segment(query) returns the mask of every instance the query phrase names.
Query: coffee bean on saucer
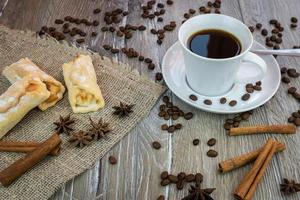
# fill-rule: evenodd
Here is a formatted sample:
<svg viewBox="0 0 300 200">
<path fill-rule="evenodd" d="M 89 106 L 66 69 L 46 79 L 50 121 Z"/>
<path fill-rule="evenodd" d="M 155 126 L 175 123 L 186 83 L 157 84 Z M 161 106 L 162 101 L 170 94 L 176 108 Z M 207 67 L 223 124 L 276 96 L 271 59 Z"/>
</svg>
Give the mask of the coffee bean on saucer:
<svg viewBox="0 0 300 200">
<path fill-rule="evenodd" d="M 193 145 L 196 146 L 199 144 L 200 140 L 198 139 L 194 139 L 193 141 Z"/>
<path fill-rule="evenodd" d="M 207 156 L 210 157 L 217 157 L 218 156 L 218 152 L 214 150 L 210 150 L 207 152 Z"/>
<path fill-rule="evenodd" d="M 224 97 L 222 97 L 221 99 L 220 97 L 220 102 L 221 104 L 225 104 L 227 101 L 228 100 Z"/>
<path fill-rule="evenodd" d="M 168 130 L 168 128 L 169 128 L 167 124 L 163 124 L 161 127 L 162 130 Z"/>
<path fill-rule="evenodd" d="M 54 23 L 57 24 L 63 24 L 64 21 L 60 19 L 56 19 Z"/>
<path fill-rule="evenodd" d="M 161 144 L 157 141 L 155 141 L 152 143 L 152 147 L 155 149 L 160 149 L 161 148 Z"/>
<path fill-rule="evenodd" d="M 235 100 L 231 100 L 229 103 L 230 106 L 232 107 L 236 105 L 237 103 L 237 101 Z"/>
<path fill-rule="evenodd" d="M 196 96 L 192 94 L 192 95 L 189 96 L 190 99 L 194 101 L 197 101 L 198 100 L 197 96 Z"/>
<path fill-rule="evenodd" d="M 261 23 L 257 23 L 256 26 L 257 29 L 261 29 L 262 28 L 262 24 Z"/>
<path fill-rule="evenodd" d="M 282 76 L 282 80 L 281 78 L 282 82 L 289 84 L 287 83 L 290 83 L 290 79 L 289 78 L 284 76 L 283 78 Z"/>
<path fill-rule="evenodd" d="M 262 89 L 262 87 L 257 85 L 255 85 L 254 84 L 253 89 L 257 91 L 261 91 Z"/>
<path fill-rule="evenodd" d="M 268 31 L 266 29 L 262 29 L 261 33 L 263 36 L 267 36 L 268 35 Z"/>
<path fill-rule="evenodd" d="M 240 98 L 244 101 L 245 101 L 249 100 L 250 96 L 250 95 L 251 94 L 247 93 L 245 94 Z"/>
<path fill-rule="evenodd" d="M 254 88 L 253 87 L 250 87 L 246 88 L 246 91 L 249 93 L 253 93 L 254 92 Z"/>
<path fill-rule="evenodd" d="M 260 86 L 261 86 L 262 82 L 261 81 L 257 81 L 255 84 L 255 85 Z"/>
<path fill-rule="evenodd" d="M 297 89 L 294 87 L 290 87 L 288 90 L 289 95 L 290 94 L 294 94 L 295 93 Z"/>
<path fill-rule="evenodd" d="M 207 145 L 210 146 L 214 146 L 216 143 L 216 139 L 214 138 L 212 138 L 208 140 Z"/>
<path fill-rule="evenodd" d="M 253 84 L 252 83 L 248 83 L 248 85 L 247 83 L 245 87 L 248 88 L 253 88 Z"/>
<path fill-rule="evenodd" d="M 96 14 L 100 13 L 102 11 L 98 8 L 97 8 L 93 10 L 93 13 Z"/>
<path fill-rule="evenodd" d="M 206 99 L 205 101 L 204 99 L 204 104 L 208 105 L 212 105 L 212 101 L 208 99 Z"/>
<path fill-rule="evenodd" d="M 300 114 L 298 112 L 294 112 L 293 111 L 292 116 L 296 118 L 300 118 Z"/>
<path fill-rule="evenodd" d="M 189 112 L 185 114 L 184 117 L 186 120 L 189 120 L 193 118 L 193 113 Z"/>
<path fill-rule="evenodd" d="M 199 6 L 199 11 L 202 12 L 206 11 L 205 10 L 205 6 L 201 6 L 200 8 Z"/>
</svg>

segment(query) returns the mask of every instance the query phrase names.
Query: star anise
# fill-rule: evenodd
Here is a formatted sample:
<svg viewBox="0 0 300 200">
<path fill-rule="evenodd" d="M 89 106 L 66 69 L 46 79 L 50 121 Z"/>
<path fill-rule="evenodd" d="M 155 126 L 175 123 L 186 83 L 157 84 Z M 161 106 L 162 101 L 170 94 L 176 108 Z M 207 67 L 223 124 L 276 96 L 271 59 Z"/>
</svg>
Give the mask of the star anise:
<svg viewBox="0 0 300 200">
<path fill-rule="evenodd" d="M 129 113 L 133 112 L 132 109 L 134 105 L 133 104 L 131 105 L 126 104 L 122 102 L 121 101 L 119 106 L 115 106 L 112 108 L 116 110 L 113 113 L 113 114 L 118 115 L 121 117 L 128 116 L 129 114 Z"/>
<path fill-rule="evenodd" d="M 280 190 L 285 194 L 290 194 L 295 193 L 300 191 L 300 184 L 295 182 L 294 180 L 289 181 L 289 180 L 285 178 L 284 177 L 283 182 L 284 183 L 280 184 Z"/>
<path fill-rule="evenodd" d="M 201 189 L 201 188 L 200 184 L 196 184 L 195 186 L 191 185 L 191 187 L 189 191 L 189 194 L 181 200 L 213 200 L 213 199 L 210 195 L 215 189 L 216 188 L 211 188 Z"/>
<path fill-rule="evenodd" d="M 83 147 L 89 144 L 90 144 L 91 140 L 92 140 L 92 136 L 88 133 L 83 131 L 80 131 L 76 133 L 73 133 L 69 140 L 69 142 L 71 142 L 74 146 L 82 148 Z"/>
<path fill-rule="evenodd" d="M 63 133 L 67 134 L 68 136 L 72 130 L 73 132 L 73 128 L 69 127 L 75 122 L 72 118 L 71 120 L 70 113 L 68 116 L 64 117 L 63 117 L 60 115 L 59 121 L 53 123 L 56 125 L 55 131 L 56 130 L 58 134 Z"/>
<path fill-rule="evenodd" d="M 109 126 L 109 123 L 105 123 L 101 117 L 98 122 L 99 123 L 94 122 L 90 117 L 90 123 L 92 127 L 93 128 L 89 129 L 89 133 L 91 137 L 95 140 L 98 140 L 106 136 L 106 134 L 110 132 L 111 130 Z"/>
</svg>

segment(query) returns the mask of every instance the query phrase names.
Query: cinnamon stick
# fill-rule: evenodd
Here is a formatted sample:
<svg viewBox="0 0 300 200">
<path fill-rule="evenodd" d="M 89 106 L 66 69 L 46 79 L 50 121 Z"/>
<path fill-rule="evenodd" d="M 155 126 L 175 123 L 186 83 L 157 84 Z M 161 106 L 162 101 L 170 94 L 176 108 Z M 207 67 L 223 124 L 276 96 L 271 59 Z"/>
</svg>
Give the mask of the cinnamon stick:
<svg viewBox="0 0 300 200">
<path fill-rule="evenodd" d="M 254 161 L 258 156 L 261 151 L 262 153 L 263 148 L 260 148 L 258 149 L 245 154 L 231 158 L 227 160 L 220 162 L 218 166 L 219 166 L 218 170 L 222 173 L 225 173 L 233 170 L 243 166 L 249 163 Z M 285 150 L 285 146 L 283 143 L 279 142 L 277 142 L 276 145 L 276 151 L 274 152 L 280 152 L 284 150 Z"/>
<path fill-rule="evenodd" d="M 234 197 L 239 200 L 250 200 L 252 197 L 254 193 L 259 182 L 264 174 L 265 170 L 274 154 L 276 149 L 276 141 L 272 139 L 269 139 L 266 144 L 265 144 L 263 149 L 259 154 L 253 166 L 243 179 L 240 184 L 237 188 L 234 193 Z"/>
<path fill-rule="evenodd" d="M 247 127 L 244 127 L 230 128 L 228 135 L 233 136 L 243 135 L 254 134 L 268 133 L 285 134 L 295 134 L 296 132 L 296 126 L 292 125 L 282 124 L 280 125 L 263 125 Z"/>
<path fill-rule="evenodd" d="M 0 141 L 0 151 L 7 152 L 21 152 L 26 153 L 34 151 L 37 147 L 41 145 L 42 143 L 31 141 L 26 142 L 14 141 Z M 59 145 L 48 154 L 54 156 L 55 156 L 59 155 L 60 149 L 60 145 Z"/>
<path fill-rule="evenodd" d="M 32 152 L 27 154 L 25 157 L 18 160 L 0 172 L 0 182 L 1 182 L 3 186 L 7 187 L 15 180 L 22 175 L 40 161 L 44 158 L 55 148 L 61 143 L 61 139 L 57 133 L 55 133 L 48 139 L 39 146 Z"/>
</svg>

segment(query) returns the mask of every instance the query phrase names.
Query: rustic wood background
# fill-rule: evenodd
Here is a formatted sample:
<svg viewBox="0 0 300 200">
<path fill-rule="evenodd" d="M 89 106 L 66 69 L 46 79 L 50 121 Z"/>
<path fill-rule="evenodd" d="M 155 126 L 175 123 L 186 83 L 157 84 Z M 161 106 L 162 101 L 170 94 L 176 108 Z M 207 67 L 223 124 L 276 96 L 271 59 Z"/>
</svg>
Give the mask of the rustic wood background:
<svg viewBox="0 0 300 200">
<path fill-rule="evenodd" d="M 191 125 L 191 121 L 183 122 L 185 127 L 180 131 L 170 134 L 160 131 L 160 125 L 166 122 L 157 117 L 159 102 L 148 117 L 144 120 L 91 169 L 69 181 L 55 194 L 50 199 L 55 200 L 66 199 L 85 200 L 120 199 L 155 199 L 162 194 L 168 199 L 181 199 L 187 192 L 187 188 L 178 192 L 174 186 L 160 187 L 160 172 L 167 170 L 173 173 L 177 173 L 181 171 L 192 172 L 200 172 L 204 174 L 204 186 L 217 188 L 213 195 L 214 199 L 232 199 L 232 192 L 251 166 L 247 166 L 224 175 L 219 174 L 216 170 L 218 161 L 243 153 L 261 146 L 270 135 L 227 137 L 222 127 L 224 119 L 229 116 L 206 113 L 195 109 L 185 104 L 168 90 L 167 94 L 171 97 L 173 102 L 185 110 L 189 110 L 195 113 L 194 119 L 199 123 Z M 90 31 L 95 30 L 100 33 L 98 37 L 87 42 L 90 48 L 105 55 L 129 64 L 153 80 L 156 72 L 161 70 L 158 66 L 153 73 L 148 71 L 146 66 L 135 60 L 128 59 L 123 55 L 110 55 L 101 48 L 101 44 L 108 43 L 118 47 L 126 46 L 133 47 L 144 55 L 153 58 L 157 66 L 161 63 L 164 53 L 177 39 L 177 30 L 167 34 L 163 44 L 159 47 L 156 43 L 156 37 L 149 33 L 150 29 L 160 27 L 166 22 L 173 20 L 180 24 L 183 19 L 183 15 L 190 8 L 198 9 L 201 5 L 206 5 L 207 1 L 193 0 L 176 0 L 173 6 L 167 8 L 167 12 L 164 16 L 164 23 L 159 23 L 154 20 L 145 20 L 140 17 L 141 12 L 140 7 L 147 0 L 63 0 L 0 0 L 0 23 L 16 29 L 28 29 L 36 31 L 43 25 L 53 25 L 55 19 L 70 15 L 76 17 L 91 17 L 94 8 L 101 8 L 102 12 L 98 17 L 101 22 L 97 28 L 89 27 Z M 289 48 L 300 43 L 299 28 L 293 31 L 289 28 L 291 16 L 300 17 L 300 0 L 222 0 L 222 13 L 239 19 L 249 26 L 260 22 L 271 31 L 268 21 L 272 18 L 279 19 L 285 28 L 282 48 Z M 259 186 L 254 198 L 258 200 L 267 199 L 277 200 L 286 199 L 295 200 L 300 198 L 299 194 L 285 196 L 280 193 L 279 184 L 285 176 L 300 181 L 300 147 L 300 133 L 292 136 L 275 136 L 287 145 L 287 150 L 283 153 L 277 154 L 273 160 Z M 256 109 L 252 117 L 242 125 L 256 124 L 286 123 L 287 119 L 293 111 L 299 109 L 299 103 L 286 93 L 288 86 L 282 84 L 274 98 L 261 108 Z M 130 15 L 123 19 L 122 24 L 143 24 L 147 26 L 147 31 L 135 33 L 133 38 L 125 42 L 123 38 L 118 38 L 109 33 L 101 34 L 100 27 L 104 24 L 102 20 L 104 11 L 108 11 L 119 7 L 129 11 Z M 209 149 L 205 142 L 212 137 L 216 138 L 218 142 L 214 148 L 219 152 L 219 156 L 215 158 L 208 158 L 205 152 Z M 297 62 L 300 58 L 277 57 L 278 62 L 283 66 L 300 68 Z M 150 144 L 155 140 L 160 141 L 163 147 L 159 150 L 154 150 Z M 111 154 L 118 158 L 118 164 L 113 166 L 108 163 L 108 158 Z M 192 145 L 193 138 L 200 138 L 200 145 L 196 147 Z M 300 88 L 300 80 L 292 80 L 291 85 Z M 263 43 L 263 37 L 258 33 L 254 34 L 256 40 Z M 161 3 L 166 0 L 156 0 Z M 172 119 L 167 123 L 172 124 Z"/>
</svg>

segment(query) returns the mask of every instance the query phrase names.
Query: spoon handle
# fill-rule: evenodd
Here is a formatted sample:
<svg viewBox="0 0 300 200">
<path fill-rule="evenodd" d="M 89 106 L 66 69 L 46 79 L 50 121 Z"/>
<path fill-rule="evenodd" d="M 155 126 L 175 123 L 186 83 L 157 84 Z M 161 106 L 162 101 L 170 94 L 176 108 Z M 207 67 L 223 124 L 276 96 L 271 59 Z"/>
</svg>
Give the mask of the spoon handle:
<svg viewBox="0 0 300 200">
<path fill-rule="evenodd" d="M 283 49 L 281 50 L 252 50 L 250 51 L 257 54 L 266 55 L 273 55 L 290 56 L 294 56 L 299 57 L 300 55 L 300 49 Z"/>
</svg>

